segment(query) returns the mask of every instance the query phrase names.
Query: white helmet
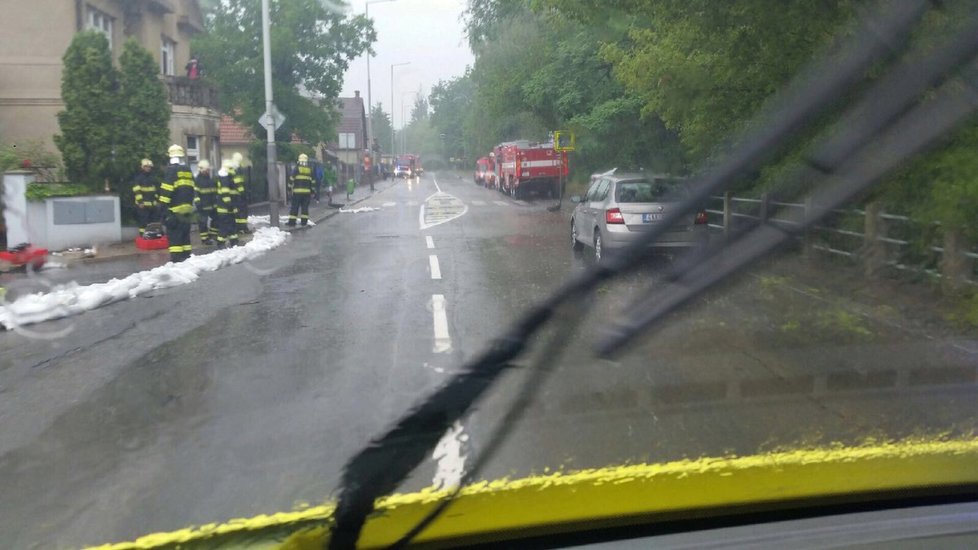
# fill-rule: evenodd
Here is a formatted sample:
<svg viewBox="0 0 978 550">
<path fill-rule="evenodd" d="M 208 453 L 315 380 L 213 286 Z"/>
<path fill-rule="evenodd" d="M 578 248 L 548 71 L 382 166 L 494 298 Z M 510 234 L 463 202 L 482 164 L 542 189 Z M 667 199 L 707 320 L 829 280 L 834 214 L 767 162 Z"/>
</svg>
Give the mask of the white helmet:
<svg viewBox="0 0 978 550">
<path fill-rule="evenodd" d="M 301 163 L 308 163 L 309 159 L 308 155 L 303 153 L 298 156 L 298 162 Z"/>
<path fill-rule="evenodd" d="M 236 168 L 240 166 L 243 160 L 243 155 L 239 152 L 235 152 L 232 156 L 232 165 L 235 169 Z"/>
<path fill-rule="evenodd" d="M 168 156 L 173 157 L 181 157 L 185 156 L 185 151 L 180 145 L 174 144 L 169 147 L 168 152 Z"/>
<path fill-rule="evenodd" d="M 205 159 L 199 161 L 198 166 L 199 170 L 207 170 L 209 171 L 211 167 L 209 161 Z"/>
</svg>

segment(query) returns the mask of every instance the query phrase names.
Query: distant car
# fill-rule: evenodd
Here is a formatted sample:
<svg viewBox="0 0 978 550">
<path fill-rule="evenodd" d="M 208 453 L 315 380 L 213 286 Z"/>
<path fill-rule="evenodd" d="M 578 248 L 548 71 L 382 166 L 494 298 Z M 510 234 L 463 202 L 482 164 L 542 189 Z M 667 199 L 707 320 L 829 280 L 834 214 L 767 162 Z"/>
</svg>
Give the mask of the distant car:
<svg viewBox="0 0 978 550">
<path fill-rule="evenodd" d="M 410 178 L 414 176 L 413 175 L 410 167 L 405 165 L 397 165 L 394 169 L 394 177 Z"/>
<path fill-rule="evenodd" d="M 597 261 L 608 253 L 625 247 L 657 224 L 667 211 L 689 196 L 688 187 L 683 181 L 673 177 L 638 173 L 621 173 L 614 171 L 596 175 L 584 196 L 574 196 L 570 199 L 577 204 L 573 212 L 570 229 L 572 245 L 575 250 L 591 247 Z M 703 244 L 708 237 L 706 212 L 702 211 L 689 215 L 657 238 L 653 246 L 657 248 L 690 248 Z"/>
</svg>

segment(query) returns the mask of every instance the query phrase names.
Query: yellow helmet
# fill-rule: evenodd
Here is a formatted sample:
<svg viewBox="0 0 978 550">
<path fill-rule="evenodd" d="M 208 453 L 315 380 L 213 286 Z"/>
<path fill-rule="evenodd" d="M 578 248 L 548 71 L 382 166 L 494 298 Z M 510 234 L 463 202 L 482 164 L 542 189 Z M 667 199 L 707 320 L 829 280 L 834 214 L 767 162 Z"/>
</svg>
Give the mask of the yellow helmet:
<svg viewBox="0 0 978 550">
<path fill-rule="evenodd" d="M 306 154 L 300 154 L 298 157 L 298 162 L 303 163 L 307 163 L 309 159 L 308 155 Z"/>
<path fill-rule="evenodd" d="M 169 147 L 168 152 L 168 156 L 173 157 L 181 157 L 185 156 L 185 151 L 180 145 L 174 144 Z"/>
<path fill-rule="evenodd" d="M 243 155 L 239 152 L 235 152 L 232 156 L 232 162 L 234 167 L 239 167 L 241 164 L 243 160 Z"/>
<path fill-rule="evenodd" d="M 229 159 L 224 159 L 222 162 L 222 168 L 226 170 L 226 169 L 233 168 L 233 162 Z"/>
<path fill-rule="evenodd" d="M 210 170 L 210 164 L 208 160 L 204 159 L 199 161 L 198 166 L 199 170 Z"/>
<path fill-rule="evenodd" d="M 141 160 L 141 167 L 153 167 L 153 162 L 149 159 L 145 158 Z"/>
</svg>

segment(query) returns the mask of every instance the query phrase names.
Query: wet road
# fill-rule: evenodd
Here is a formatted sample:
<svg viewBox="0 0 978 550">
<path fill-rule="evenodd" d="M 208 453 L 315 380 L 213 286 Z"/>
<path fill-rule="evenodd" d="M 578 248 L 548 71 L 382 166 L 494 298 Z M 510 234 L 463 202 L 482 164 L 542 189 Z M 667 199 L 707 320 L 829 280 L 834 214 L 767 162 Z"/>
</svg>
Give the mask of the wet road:
<svg viewBox="0 0 978 550">
<path fill-rule="evenodd" d="M 500 332 L 505 323 L 589 262 L 569 249 L 569 211 L 547 212 L 550 201 L 516 201 L 451 175 L 400 183 L 357 206 L 378 209 L 337 215 L 255 262 L 209 273 L 195 283 L 106 307 L 84 315 L 32 327 L 33 337 L 0 333 L 0 534 L 14 548 L 65 548 L 132 538 L 145 533 L 282 510 L 331 498 L 346 459 Z M 974 431 L 978 412 L 975 387 L 978 343 L 968 339 L 937 339 L 890 326 L 872 311 L 854 321 L 835 312 L 840 306 L 809 288 L 797 288 L 761 271 L 720 293 L 710 294 L 614 362 L 589 359 L 587 351 L 599 329 L 659 278 L 655 267 L 601 289 L 566 354 L 482 477 L 732 453 L 750 453 L 784 446 Z M 528 359 L 473 413 L 404 487 L 408 491 L 456 477 L 479 449 L 534 363 Z M 820 307 L 828 313 L 811 321 L 822 333 L 799 336 L 790 329 Z"/>
</svg>

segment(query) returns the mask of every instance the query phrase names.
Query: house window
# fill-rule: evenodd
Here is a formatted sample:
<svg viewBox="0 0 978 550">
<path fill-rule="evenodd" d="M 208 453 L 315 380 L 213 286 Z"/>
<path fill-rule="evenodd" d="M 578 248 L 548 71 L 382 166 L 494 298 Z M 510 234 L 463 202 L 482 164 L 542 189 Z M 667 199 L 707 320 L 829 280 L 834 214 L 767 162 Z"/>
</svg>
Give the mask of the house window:
<svg viewBox="0 0 978 550">
<path fill-rule="evenodd" d="M 186 146 L 187 164 L 194 170 L 196 170 L 200 154 L 199 147 L 199 137 L 197 136 L 188 135 L 186 138 Z"/>
<path fill-rule="evenodd" d="M 89 6 L 87 9 L 87 28 L 101 33 L 105 35 L 108 41 L 110 51 L 112 48 L 113 18 L 103 12 Z"/>
<path fill-rule="evenodd" d="M 174 75 L 175 68 L 174 67 L 174 59 L 176 47 L 176 43 L 166 37 L 162 37 L 161 48 L 161 72 L 165 75 Z"/>
<path fill-rule="evenodd" d="M 356 133 L 339 133 L 338 148 L 341 149 L 357 149 L 356 137 Z"/>
</svg>

